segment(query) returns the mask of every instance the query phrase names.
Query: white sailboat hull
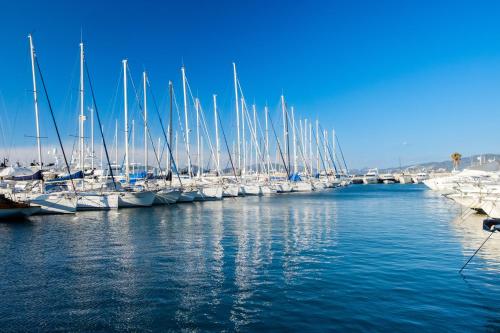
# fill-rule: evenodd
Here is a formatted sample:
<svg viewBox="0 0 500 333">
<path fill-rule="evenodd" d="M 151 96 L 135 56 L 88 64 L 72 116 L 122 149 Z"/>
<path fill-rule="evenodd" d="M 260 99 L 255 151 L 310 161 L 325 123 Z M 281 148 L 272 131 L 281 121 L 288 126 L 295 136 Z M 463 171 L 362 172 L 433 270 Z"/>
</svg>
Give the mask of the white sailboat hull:
<svg viewBox="0 0 500 333">
<path fill-rule="evenodd" d="M 53 193 L 49 194 L 43 194 L 32 196 L 28 199 L 30 203 L 41 207 L 37 214 L 72 214 L 76 213 L 77 201 L 75 196 L 64 193 Z"/>
<path fill-rule="evenodd" d="M 182 191 L 177 201 L 179 203 L 193 202 L 196 196 L 198 191 L 192 190 L 185 190 L 187 191 Z"/>
<path fill-rule="evenodd" d="M 209 186 L 207 187 L 203 187 L 199 189 L 196 198 L 195 196 L 195 201 L 205 201 L 222 200 L 223 196 L 223 190 L 221 186 Z"/>
<path fill-rule="evenodd" d="M 118 194 L 108 193 L 79 193 L 77 201 L 77 211 L 102 210 L 118 209 Z"/>
<path fill-rule="evenodd" d="M 118 208 L 146 207 L 152 206 L 155 198 L 155 193 L 150 191 L 143 191 L 141 192 L 119 192 L 118 199 Z"/>
<path fill-rule="evenodd" d="M 276 193 L 276 189 L 275 191 L 271 186 L 267 185 L 262 185 L 261 188 L 261 194 L 264 195 L 271 195 Z"/>
<path fill-rule="evenodd" d="M 247 195 L 261 195 L 261 189 L 259 185 L 243 185 L 244 191 L 246 196 Z"/>
<path fill-rule="evenodd" d="M 176 189 L 164 189 L 155 193 L 154 205 L 172 204 L 176 203 L 179 199 L 181 195 L 181 191 Z"/>
<path fill-rule="evenodd" d="M 292 187 L 289 183 L 280 183 L 275 185 L 277 193 L 287 193 L 292 192 L 293 188 Z"/>
<path fill-rule="evenodd" d="M 223 188 L 223 197 L 237 197 L 239 194 L 239 190 L 240 186 L 238 185 L 228 185 Z"/>
<path fill-rule="evenodd" d="M 311 183 L 303 182 L 294 183 L 292 187 L 294 192 L 309 192 L 313 191 L 313 186 Z"/>
</svg>

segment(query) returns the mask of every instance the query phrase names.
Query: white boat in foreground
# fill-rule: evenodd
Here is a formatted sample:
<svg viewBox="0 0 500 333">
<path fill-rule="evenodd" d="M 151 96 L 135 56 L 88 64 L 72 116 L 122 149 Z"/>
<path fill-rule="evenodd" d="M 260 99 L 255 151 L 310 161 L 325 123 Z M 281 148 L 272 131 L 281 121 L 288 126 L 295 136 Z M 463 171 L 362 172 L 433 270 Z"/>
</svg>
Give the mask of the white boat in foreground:
<svg viewBox="0 0 500 333">
<path fill-rule="evenodd" d="M 16 200 L 20 201 L 29 202 L 34 205 L 40 206 L 40 210 L 36 214 L 72 214 L 76 213 L 77 207 L 77 199 L 75 193 L 65 192 L 54 192 L 56 193 L 38 194 L 33 194 L 21 193 L 16 195 Z"/>
</svg>

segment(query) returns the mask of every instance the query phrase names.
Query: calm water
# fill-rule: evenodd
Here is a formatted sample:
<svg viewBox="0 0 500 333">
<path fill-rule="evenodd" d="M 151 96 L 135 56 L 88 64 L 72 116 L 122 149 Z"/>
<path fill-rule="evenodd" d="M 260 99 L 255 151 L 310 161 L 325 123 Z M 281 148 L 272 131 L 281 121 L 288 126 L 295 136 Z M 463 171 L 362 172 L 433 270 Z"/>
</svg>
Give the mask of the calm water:
<svg viewBox="0 0 500 333">
<path fill-rule="evenodd" d="M 464 276 L 458 274 L 459 268 L 487 235 L 481 231 L 482 216 L 473 216 L 465 220 L 457 219 L 461 209 L 421 186 L 403 185 L 362 185 L 320 193 L 231 199 L 218 202 L 104 212 L 81 213 L 76 216 L 36 217 L 26 222 L 0 223 L 0 331 L 44 330 L 99 331 L 146 331 L 169 330 L 206 331 L 323 331 L 327 330 L 374 331 L 443 331 L 457 330 L 500 331 L 500 235 L 494 235 L 464 272 Z"/>
</svg>

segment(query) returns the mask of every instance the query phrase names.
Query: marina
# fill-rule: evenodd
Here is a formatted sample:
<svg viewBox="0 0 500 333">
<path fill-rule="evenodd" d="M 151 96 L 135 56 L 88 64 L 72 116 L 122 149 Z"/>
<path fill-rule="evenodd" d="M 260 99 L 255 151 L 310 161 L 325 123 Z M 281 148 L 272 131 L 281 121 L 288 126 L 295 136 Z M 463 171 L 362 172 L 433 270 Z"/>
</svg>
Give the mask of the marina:
<svg viewBox="0 0 500 333">
<path fill-rule="evenodd" d="M 0 332 L 500 332 L 500 136 L 498 132 L 500 72 L 500 2 L 422 2 L 262 1 L 76 1 L 42 1 L 5 2 L 0 13 L 0 144 Z"/>
</svg>

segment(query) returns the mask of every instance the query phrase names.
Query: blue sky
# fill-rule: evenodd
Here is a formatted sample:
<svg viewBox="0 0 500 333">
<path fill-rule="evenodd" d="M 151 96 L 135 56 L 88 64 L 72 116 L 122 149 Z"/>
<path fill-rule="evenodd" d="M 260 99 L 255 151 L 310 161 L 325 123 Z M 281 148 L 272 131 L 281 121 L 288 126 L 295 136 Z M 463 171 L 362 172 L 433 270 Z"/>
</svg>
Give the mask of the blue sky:
<svg viewBox="0 0 500 333">
<path fill-rule="evenodd" d="M 396 166 L 400 157 L 403 163 L 448 159 L 451 152 L 458 151 L 464 155 L 486 152 L 499 152 L 500 93 L 500 3 L 495 1 L 184 1 L 169 2 L 53 1 L 49 4 L 32 1 L 3 3 L 0 15 L 0 111 L 3 125 L 0 143 L 11 156 L 33 145 L 34 124 L 27 33 L 33 32 L 38 56 L 68 149 L 74 141 L 70 136 L 77 133 L 78 45 L 82 31 L 99 104 L 109 134 L 113 131 L 114 119 L 121 116 L 121 90 L 117 90 L 122 58 L 128 58 L 134 80 L 138 85 L 143 68 L 147 70 L 161 107 L 165 109 L 168 79 L 173 81 L 181 100 L 180 67 L 184 62 L 193 92 L 199 96 L 205 110 L 210 111 L 213 92 L 218 94 L 220 108 L 229 133 L 233 135 L 232 61 L 236 61 L 247 101 L 256 103 L 260 111 L 267 101 L 277 122 L 279 97 L 282 92 L 302 117 L 320 119 L 325 128 L 336 128 L 349 164 L 354 167 Z M 47 143 L 53 142 L 54 135 L 44 107 L 43 130 Z"/>
</svg>

